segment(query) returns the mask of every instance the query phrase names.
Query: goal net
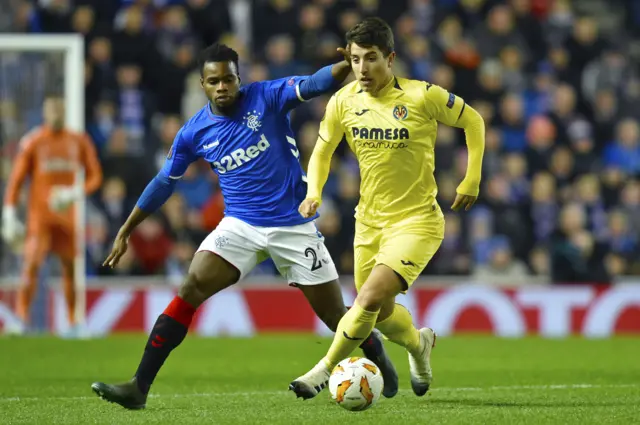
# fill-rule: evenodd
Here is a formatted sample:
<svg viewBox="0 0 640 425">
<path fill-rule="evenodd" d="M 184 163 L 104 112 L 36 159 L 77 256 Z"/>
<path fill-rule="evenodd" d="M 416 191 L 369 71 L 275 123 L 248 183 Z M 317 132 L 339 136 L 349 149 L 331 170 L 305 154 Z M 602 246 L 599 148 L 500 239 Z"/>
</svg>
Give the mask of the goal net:
<svg viewBox="0 0 640 425">
<path fill-rule="evenodd" d="M 57 35 L 1 34 L 0 39 L 0 147 L 2 154 L 0 158 L 0 185 L 4 194 L 8 177 L 12 169 L 19 141 L 23 135 L 42 123 L 42 107 L 45 96 L 51 94 L 63 96 L 65 101 L 66 127 L 77 131 L 84 131 L 84 41 L 80 35 Z M 20 283 L 22 264 L 22 252 L 13 250 L 3 241 L 0 245 L 0 323 L 12 320 L 11 311 L 16 288 Z M 85 322 L 85 200 L 77 201 L 75 226 L 78 250 L 75 257 L 76 316 L 80 325 Z M 59 287 L 59 262 L 49 260 L 43 267 L 39 286 Z M 43 321 L 48 304 L 41 301 L 49 299 L 40 295 L 33 309 Z M 22 198 L 18 205 L 21 221 L 25 220 L 27 185 L 21 190 Z M 84 171 L 78 166 L 74 185 L 84 186 Z"/>
</svg>

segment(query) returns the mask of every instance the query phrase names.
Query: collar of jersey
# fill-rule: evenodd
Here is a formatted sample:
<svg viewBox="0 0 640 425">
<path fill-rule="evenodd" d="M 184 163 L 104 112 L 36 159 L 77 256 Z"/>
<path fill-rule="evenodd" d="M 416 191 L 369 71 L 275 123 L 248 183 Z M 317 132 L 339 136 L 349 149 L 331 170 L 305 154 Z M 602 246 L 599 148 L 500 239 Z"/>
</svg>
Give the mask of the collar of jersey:
<svg viewBox="0 0 640 425">
<path fill-rule="evenodd" d="M 207 102 L 206 109 L 207 109 L 207 113 L 210 119 L 215 120 L 224 120 L 233 119 L 240 114 L 241 110 L 240 105 L 238 105 L 236 110 L 231 116 L 227 116 L 217 115 L 212 112 L 211 107 L 211 102 Z M 241 88 L 238 98 L 236 102 L 242 102 L 244 97 L 244 93 Z"/>
<path fill-rule="evenodd" d="M 402 91 L 402 89 L 399 84 L 396 76 L 394 75 L 390 82 L 385 86 L 381 89 L 378 92 L 375 97 L 377 98 L 383 97 L 384 96 L 388 94 L 392 89 L 396 89 Z M 374 97 L 370 93 L 365 93 L 366 95 Z M 360 93 L 364 93 L 363 90 L 362 89 L 358 92 Z"/>
</svg>

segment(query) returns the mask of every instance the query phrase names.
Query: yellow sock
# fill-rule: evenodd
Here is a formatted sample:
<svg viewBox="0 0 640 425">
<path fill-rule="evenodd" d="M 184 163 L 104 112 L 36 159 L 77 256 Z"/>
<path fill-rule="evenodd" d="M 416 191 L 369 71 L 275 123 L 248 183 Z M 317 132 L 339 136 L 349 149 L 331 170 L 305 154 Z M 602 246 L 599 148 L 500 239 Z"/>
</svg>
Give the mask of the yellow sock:
<svg viewBox="0 0 640 425">
<path fill-rule="evenodd" d="M 379 311 L 372 312 L 365 310 L 355 303 L 339 322 L 335 336 L 331 346 L 324 360 L 328 367 L 331 369 L 342 360 L 350 355 L 370 334 L 374 328 Z"/>
<path fill-rule="evenodd" d="M 410 313 L 405 307 L 399 304 L 395 304 L 394 310 L 390 316 L 382 321 L 377 323 L 376 328 L 389 340 L 404 347 L 409 351 L 414 351 L 419 349 L 420 343 L 420 336 L 418 330 L 414 327 Z"/>
</svg>

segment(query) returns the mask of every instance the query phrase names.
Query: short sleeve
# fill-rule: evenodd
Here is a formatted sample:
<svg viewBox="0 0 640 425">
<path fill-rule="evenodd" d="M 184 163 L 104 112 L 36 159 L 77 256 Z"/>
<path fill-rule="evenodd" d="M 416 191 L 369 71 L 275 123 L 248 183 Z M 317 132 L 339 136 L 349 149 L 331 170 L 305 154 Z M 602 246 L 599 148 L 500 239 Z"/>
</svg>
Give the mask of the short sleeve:
<svg viewBox="0 0 640 425">
<path fill-rule="evenodd" d="M 279 111 L 287 111 L 294 108 L 306 100 L 301 97 L 300 92 L 300 84 L 309 76 L 292 76 L 261 83 L 264 94 L 268 104 L 273 108 Z"/>
<path fill-rule="evenodd" d="M 192 141 L 186 140 L 185 135 L 184 126 L 177 134 L 171 147 L 168 153 L 164 164 L 160 172 L 171 179 L 178 179 L 182 177 L 190 164 L 196 160 L 197 158 L 193 151 Z"/>
<path fill-rule="evenodd" d="M 320 124 L 319 134 L 319 138 L 323 141 L 330 144 L 338 144 L 342 139 L 344 135 L 344 128 L 342 124 L 341 113 L 338 100 L 336 94 L 330 98 L 330 99 L 326 107 L 325 113 Z"/>
<path fill-rule="evenodd" d="M 438 121 L 450 126 L 454 126 L 457 122 L 465 108 L 465 101 L 461 98 L 439 86 L 433 84 L 425 83 L 424 101 L 425 105 L 425 109 L 428 116 Z"/>
</svg>

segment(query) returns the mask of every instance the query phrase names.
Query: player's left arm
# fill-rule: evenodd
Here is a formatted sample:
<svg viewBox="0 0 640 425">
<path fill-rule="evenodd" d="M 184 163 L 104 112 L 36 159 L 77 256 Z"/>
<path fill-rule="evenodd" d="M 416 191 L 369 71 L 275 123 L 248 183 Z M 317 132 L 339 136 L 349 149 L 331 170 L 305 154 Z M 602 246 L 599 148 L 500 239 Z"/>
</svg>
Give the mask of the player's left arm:
<svg viewBox="0 0 640 425">
<path fill-rule="evenodd" d="M 348 55 L 344 49 L 337 49 L 346 57 L 343 61 L 323 67 L 313 74 L 305 76 L 295 76 L 267 82 L 266 92 L 267 98 L 271 100 L 273 104 L 283 111 L 287 111 L 292 109 L 304 102 L 324 94 L 330 93 L 337 88 L 348 76 L 351 71 L 351 67 Z"/>
<path fill-rule="evenodd" d="M 481 179 L 482 165 L 485 143 L 485 128 L 484 121 L 480 114 L 459 97 L 438 86 L 427 84 L 425 98 L 425 107 L 428 115 L 440 122 L 453 127 L 464 129 L 468 151 L 468 163 L 465 177 L 458 187 L 456 200 L 452 206 L 453 211 L 463 207 L 467 210 L 474 204 L 478 196 Z"/>
</svg>

